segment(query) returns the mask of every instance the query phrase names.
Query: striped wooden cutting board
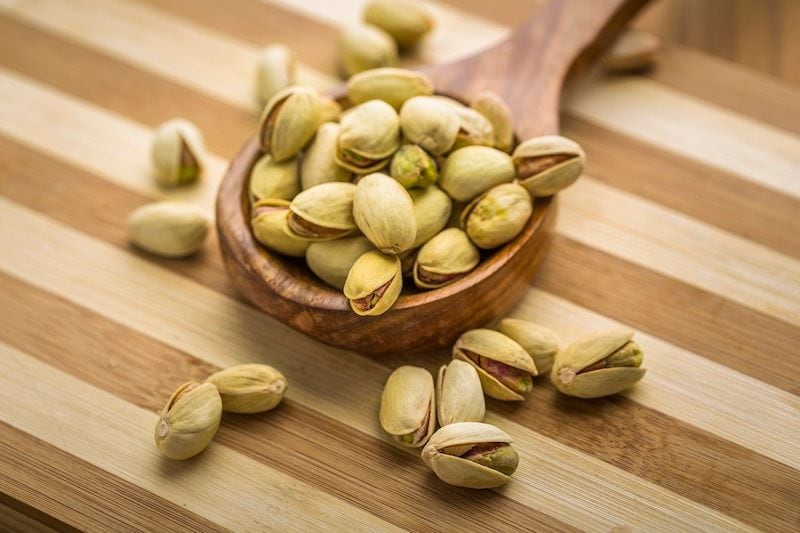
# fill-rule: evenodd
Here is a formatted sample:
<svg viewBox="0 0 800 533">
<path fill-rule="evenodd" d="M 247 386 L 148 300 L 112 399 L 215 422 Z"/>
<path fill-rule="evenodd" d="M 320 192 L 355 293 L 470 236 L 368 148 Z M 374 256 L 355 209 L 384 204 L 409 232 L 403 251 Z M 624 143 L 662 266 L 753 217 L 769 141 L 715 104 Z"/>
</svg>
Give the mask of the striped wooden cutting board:
<svg viewBox="0 0 800 533">
<path fill-rule="evenodd" d="M 582 143 L 589 155 L 588 175 L 562 195 L 557 235 L 542 272 L 512 314 L 548 325 L 567 341 L 582 333 L 624 323 L 638 330 L 649 371 L 641 385 L 617 397 L 587 403 L 559 396 L 544 382 L 522 406 L 491 402 L 488 420 L 513 434 L 522 459 L 513 483 L 496 491 L 467 491 L 443 485 L 416 458 L 387 444 L 377 424 L 377 404 L 384 379 L 406 356 L 372 359 L 319 345 L 257 312 L 234 292 L 223 271 L 215 241 L 188 261 L 160 261 L 133 251 L 126 242 L 124 220 L 132 208 L 165 195 L 192 202 L 211 214 L 214 194 L 227 161 L 254 129 L 257 116 L 250 93 L 253 61 L 260 46 L 273 41 L 291 42 L 302 61 L 300 82 L 324 89 L 334 85 L 335 27 L 357 19 L 364 0 L 0 0 L 0 394 L 0 530 L 183 530 L 389 530 L 608 530 L 626 525 L 641 530 L 798 530 L 800 523 L 800 91 L 788 73 L 784 79 L 671 42 L 657 70 L 646 77 L 596 78 L 576 89 L 565 101 L 564 132 Z M 280 367 L 291 383 L 282 407 L 261 416 L 227 416 L 213 445 L 194 461 L 162 460 L 151 439 L 157 412 L 176 385 L 229 365 L 258 360 Z M 450 0 L 433 4 L 440 27 L 420 51 L 417 61 L 444 62 L 498 41 L 536 0 L 494 2 Z M 206 179 L 198 188 L 172 193 L 158 191 L 149 176 L 149 142 L 153 126 L 176 115 L 198 123 L 212 152 Z M 773 2 L 755 2 L 759 8 L 741 26 L 779 29 L 764 12 Z M 798 2 L 782 2 L 784 28 L 800 25 Z M 656 26 L 682 4 L 672 1 L 644 21 Z M 783 57 L 797 60 L 798 43 L 784 30 Z M 434 370 L 443 360 L 428 355 L 411 360 Z"/>
</svg>

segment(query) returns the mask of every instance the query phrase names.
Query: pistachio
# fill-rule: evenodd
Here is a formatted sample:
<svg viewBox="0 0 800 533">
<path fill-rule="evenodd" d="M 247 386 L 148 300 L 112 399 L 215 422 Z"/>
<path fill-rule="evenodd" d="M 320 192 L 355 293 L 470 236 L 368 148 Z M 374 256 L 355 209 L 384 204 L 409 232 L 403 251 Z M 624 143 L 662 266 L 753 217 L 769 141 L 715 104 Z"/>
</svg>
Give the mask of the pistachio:
<svg viewBox="0 0 800 533">
<path fill-rule="evenodd" d="M 373 316 L 383 314 L 394 304 L 402 289 L 401 260 L 396 256 L 386 255 L 376 251 L 371 251 L 364 254 L 356 260 L 349 272 L 344 287 L 343 292 L 350 302 L 350 306 L 356 314 L 364 316 Z"/>
<path fill-rule="evenodd" d="M 451 215 L 452 207 L 452 199 L 434 184 L 424 189 L 413 189 L 408 192 L 412 200 L 417 229 L 416 237 L 412 246 L 416 248 L 422 245 L 446 227 Z"/>
<path fill-rule="evenodd" d="M 407 189 L 418 188 L 425 188 L 436 182 L 438 175 L 438 170 L 435 160 L 420 147 L 412 144 L 406 144 L 399 149 L 394 155 L 391 161 L 390 170 L 391 176 Z"/>
<path fill-rule="evenodd" d="M 347 169 L 360 174 L 367 174 L 383 167 L 391 156 L 398 148 L 400 144 L 398 115 L 390 105 L 380 100 L 371 100 L 347 110 L 342 118 L 338 141 L 338 147 L 336 155 L 336 162 L 341 166 Z"/>
<path fill-rule="evenodd" d="M 278 199 L 261 199 L 254 204 L 251 211 L 251 223 L 255 239 L 270 250 L 292 257 L 303 257 L 309 246 L 309 242 L 289 235 L 286 230 L 287 220 L 289 213 L 290 201 Z"/>
<path fill-rule="evenodd" d="M 334 239 L 344 236 L 352 232 L 356 227 L 353 217 L 353 199 L 356 188 L 352 183 L 330 182 L 314 186 L 298 194 L 291 202 L 286 229 L 288 235 L 300 239 L 310 241 L 318 241 Z"/>
<path fill-rule="evenodd" d="M 349 182 L 351 178 L 350 172 L 336 164 L 335 157 L 340 126 L 333 122 L 325 122 L 319 126 L 316 135 L 303 156 L 300 169 L 300 181 L 304 190 L 319 184 L 329 182 Z"/>
<path fill-rule="evenodd" d="M 497 185 L 510 182 L 514 179 L 515 173 L 513 162 L 509 155 L 494 148 L 483 146 L 468 146 L 452 152 L 446 160 L 441 173 L 439 184 L 455 201 L 468 201 Z"/>
<path fill-rule="evenodd" d="M 264 109 L 260 120 L 259 137 L 263 149 L 278 162 L 291 158 L 303 149 L 313 136 L 320 122 L 323 106 L 321 99 L 318 93 L 310 89 L 299 87 L 290 87 L 274 95 Z"/>
<path fill-rule="evenodd" d="M 487 118 L 475 110 L 459 104 L 455 109 L 460 122 L 459 130 L 453 148 L 455 150 L 467 146 L 475 145 L 488 146 L 494 146 L 495 142 L 495 135 L 492 125 Z"/>
<path fill-rule="evenodd" d="M 511 111 L 507 104 L 499 95 L 492 91 L 487 90 L 478 94 L 472 102 L 472 108 L 486 118 L 491 125 L 494 133 L 494 146 L 504 152 L 510 152 L 513 145 L 513 131 L 511 115 Z"/>
<path fill-rule="evenodd" d="M 576 142 L 561 136 L 552 135 L 530 139 L 518 145 L 513 154 L 513 161 L 516 168 L 519 183 L 525 187 L 532 196 L 537 197 L 550 196 L 567 187 L 576 181 L 583 171 L 585 160 L 585 154 L 581 147 Z"/>
<path fill-rule="evenodd" d="M 620 329 L 597 333 L 575 342 L 557 354 L 551 373 L 551 380 L 558 390 L 565 394 L 581 398 L 595 398 L 615 394 L 632 386 L 644 376 L 646 369 L 639 368 L 643 358 L 643 352 L 637 343 L 631 340 L 635 332 L 625 329 Z"/>
<path fill-rule="evenodd" d="M 448 152 L 453 146 L 459 131 L 460 121 L 454 109 L 432 96 L 416 96 L 406 101 L 400 110 L 400 124 L 403 134 L 408 142 L 419 145 L 431 154 L 438 155 Z"/>
<path fill-rule="evenodd" d="M 278 405 L 282 399 L 288 386 L 286 379 L 281 372 L 268 365 L 262 364 L 241 364 L 216 372 L 207 378 L 205 382 L 216 386 L 221 398 L 223 411 L 248 414 L 262 412 L 272 409 Z"/>
<path fill-rule="evenodd" d="M 155 443 L 164 455 L 172 459 L 187 459 L 203 451 L 209 444 L 218 430 L 222 413 L 222 402 L 219 393 L 214 385 L 189 382 L 182 385 L 173 393 L 163 410 L 155 429 Z"/>
<path fill-rule="evenodd" d="M 350 78 L 347 84 L 347 96 L 351 103 L 355 105 L 374 99 L 382 100 L 390 104 L 394 109 L 399 111 L 405 102 L 414 96 L 427 95 L 433 94 L 434 89 L 433 84 L 429 77 L 423 73 L 406 69 L 392 68 L 379 68 L 361 72 Z"/>
<path fill-rule="evenodd" d="M 374 173 L 364 177 L 357 183 L 353 203 L 353 216 L 358 227 L 367 238 L 382 252 L 388 254 L 398 254 L 411 248 L 416 237 L 417 229 L 412 200 L 407 191 L 396 181 L 384 174 Z"/>
<path fill-rule="evenodd" d="M 455 486 L 479 489 L 498 487 L 509 482 L 511 476 L 518 466 L 519 458 L 517 453 L 511 445 L 513 441 L 509 435 L 492 425 L 480 422 L 459 422 L 443 426 L 432 436 L 422 452 L 422 459 L 442 481 Z"/>
<path fill-rule="evenodd" d="M 148 252 L 164 257 L 175 258 L 191 255 L 200 249 L 208 233 L 209 223 L 206 218 L 191 206 L 167 201 L 147 204 L 134 210 L 128 218 L 128 230 L 131 241 L 137 246 Z"/>
<path fill-rule="evenodd" d="M 434 26 L 434 19 L 428 8 L 420 2 L 413 0 L 372 0 L 364 10 L 364 20 L 384 30 L 403 48 L 410 48 L 415 46 L 423 36 L 429 32 Z"/>
<path fill-rule="evenodd" d="M 294 52 L 288 46 L 281 44 L 273 44 L 263 49 L 257 58 L 256 73 L 256 94 L 259 104 L 263 107 L 274 95 L 295 83 L 296 69 L 296 62 Z"/>
<path fill-rule="evenodd" d="M 516 184 L 508 183 L 494 187 L 476 199 L 463 210 L 461 217 L 462 226 L 472 241 L 481 249 L 492 249 L 512 240 L 521 232 L 530 218 L 533 206 L 531 197 L 523 187 Z"/>
<path fill-rule="evenodd" d="M 254 164 L 250 176 L 249 187 L 251 202 L 266 198 L 291 200 L 299 192 L 298 163 L 296 159 L 291 159 L 281 162 L 277 162 L 268 154 L 263 156 Z"/>
<path fill-rule="evenodd" d="M 376 68 L 393 66 L 398 60 L 397 44 L 388 33 L 376 26 L 369 24 L 348 27 L 339 35 L 338 46 L 341 70 L 344 77 L 349 77 L 360 72 Z"/>
<path fill-rule="evenodd" d="M 441 287 L 453 282 L 474 269 L 480 261 L 479 252 L 471 242 L 465 232 L 457 228 L 448 228 L 431 239 L 420 248 L 413 271 L 414 282 L 418 287 L 430 289 Z"/>
<path fill-rule="evenodd" d="M 533 359 L 536 367 L 540 374 L 545 374 L 551 370 L 556 355 L 558 351 L 558 339 L 554 332 L 547 328 L 522 319 L 507 318 L 500 321 L 499 326 L 499 331 L 520 344 Z"/>
<path fill-rule="evenodd" d="M 327 241 L 315 242 L 311 243 L 305 255 L 306 261 L 310 269 L 321 279 L 328 284 L 341 290 L 344 286 L 349 272 L 356 260 L 368 251 L 374 250 L 372 243 L 363 236 L 358 235 Z"/>
<path fill-rule="evenodd" d="M 401 366 L 392 373 L 387 380 L 382 394 L 380 408 L 380 423 L 384 430 L 398 442 L 409 447 L 419 447 L 425 444 L 433 433 L 436 426 L 436 419 L 434 389 L 434 384 L 431 374 L 425 369 L 412 366 Z"/>
<path fill-rule="evenodd" d="M 442 426 L 459 422 L 482 422 L 485 415 L 485 403 L 481 383 L 477 372 L 469 363 L 459 360 L 452 360 L 449 365 L 442 365 L 439 371 L 436 389 L 438 422 Z"/>
<path fill-rule="evenodd" d="M 338 122 L 342 113 L 342 107 L 336 100 L 329 96 L 325 95 L 321 95 L 320 98 L 322 109 L 320 116 L 320 124 L 327 122 Z"/>
<path fill-rule="evenodd" d="M 623 33 L 613 44 L 601 61 L 602 66 L 607 72 L 619 74 L 644 72 L 653 66 L 662 44 L 661 38 L 654 34 L 644 30 L 631 29 Z"/>
<path fill-rule="evenodd" d="M 204 146 L 202 136 L 197 128 L 191 123 L 183 119 L 172 119 L 160 125 L 156 131 L 152 143 L 152 158 L 156 172 L 156 180 L 158 184 L 169 187 L 187 184 L 196 181 L 202 173 L 203 168 L 202 161 L 204 153 Z"/>
<path fill-rule="evenodd" d="M 463 360 L 471 364 L 476 368 L 486 395 L 499 400 L 524 400 L 522 394 L 530 391 L 532 387 L 532 376 L 539 375 L 532 357 L 517 343 L 501 333 L 486 329 L 474 329 L 466 332 L 460 336 L 453 348 L 453 358 Z"/>
</svg>

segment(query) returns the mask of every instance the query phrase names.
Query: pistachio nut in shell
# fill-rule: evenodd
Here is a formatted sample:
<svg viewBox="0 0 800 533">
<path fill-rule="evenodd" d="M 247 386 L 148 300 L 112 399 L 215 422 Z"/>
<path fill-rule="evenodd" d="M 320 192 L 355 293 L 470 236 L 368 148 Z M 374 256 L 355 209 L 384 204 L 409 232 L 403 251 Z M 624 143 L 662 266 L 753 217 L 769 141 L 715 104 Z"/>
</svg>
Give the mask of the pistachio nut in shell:
<svg viewBox="0 0 800 533">
<path fill-rule="evenodd" d="M 429 9 L 422 3 L 416 0 L 372 0 L 367 5 L 364 11 L 364 20 L 384 30 L 403 48 L 412 48 L 434 27 L 434 18 Z"/>
<path fill-rule="evenodd" d="M 404 69 L 386 67 L 363 71 L 351 77 L 348 81 L 346 89 L 348 100 L 355 105 L 374 99 L 382 100 L 390 104 L 394 109 L 399 111 L 404 103 L 413 96 L 430 95 L 434 92 L 433 83 L 427 75 L 421 72 Z"/>
<path fill-rule="evenodd" d="M 559 349 L 557 336 L 553 331 L 545 327 L 526 320 L 511 318 L 507 318 L 500 321 L 498 327 L 499 331 L 517 342 L 531 355 L 540 374 L 550 373 L 556 355 Z"/>
<path fill-rule="evenodd" d="M 444 426 L 454 423 L 463 422 L 482 422 L 485 415 L 485 402 L 481 383 L 477 372 L 471 364 L 461 360 L 453 360 L 447 365 L 442 365 L 439 371 L 436 386 L 437 412 L 439 425 Z"/>
<path fill-rule="evenodd" d="M 199 178 L 203 170 L 204 145 L 201 133 L 191 122 L 183 119 L 171 119 L 159 126 L 155 132 L 152 143 L 151 153 L 155 171 L 155 179 L 159 185 L 169 187 L 182 185 L 194 182 Z"/>
<path fill-rule="evenodd" d="M 449 151 L 453 146 L 459 131 L 460 121 L 458 116 L 453 108 L 431 96 L 416 96 L 406 101 L 400 111 L 400 126 L 407 142 L 418 145 L 433 155 L 440 155 Z"/>
<path fill-rule="evenodd" d="M 531 197 L 523 187 L 515 183 L 508 183 L 494 187 L 476 199 L 462 211 L 462 225 L 472 241 L 481 249 L 493 249 L 514 239 L 523 229 L 530 218 L 533 210 L 533 205 Z"/>
<path fill-rule="evenodd" d="M 519 183 L 525 187 L 532 196 L 537 197 L 551 196 L 575 182 L 583 172 L 586 156 L 579 144 L 565 137 L 553 135 L 529 139 L 517 146 L 512 155 Z"/>
<path fill-rule="evenodd" d="M 400 147 L 399 122 L 398 115 L 390 105 L 380 100 L 371 100 L 348 110 L 341 119 L 336 156 L 336 162 L 341 166 L 353 172 L 360 174 L 367 174 L 385 166 L 389 158 Z"/>
<path fill-rule="evenodd" d="M 381 399 L 379 418 L 382 428 L 398 442 L 409 447 L 419 447 L 425 444 L 434 431 L 436 424 L 434 384 L 431 374 L 425 369 L 412 366 L 401 366 L 391 373 L 385 384 Z"/>
<path fill-rule="evenodd" d="M 313 137 L 319 124 L 323 108 L 320 96 L 316 91 L 302 87 L 290 87 L 274 95 L 266 106 L 261 116 L 259 130 L 259 137 L 262 148 L 278 162 L 286 160 L 294 156 L 303 149 Z"/>
<path fill-rule="evenodd" d="M 313 242 L 309 245 L 305 255 L 306 262 L 311 270 L 321 279 L 328 284 L 341 290 L 344 286 L 349 272 L 356 260 L 364 254 L 375 249 L 370 241 L 361 235 L 356 235 L 328 241 Z"/>
<path fill-rule="evenodd" d="M 460 122 L 459 131 L 453 146 L 453 150 L 472 145 L 490 146 L 494 146 L 495 142 L 495 136 L 492 124 L 490 123 L 488 119 L 474 109 L 461 105 L 454 107 Z"/>
<path fill-rule="evenodd" d="M 601 65 L 607 72 L 618 74 L 639 73 L 647 70 L 653 66 L 662 45 L 662 41 L 660 37 L 648 31 L 635 29 L 629 29 L 620 35 L 601 59 Z"/>
<path fill-rule="evenodd" d="M 320 124 L 327 122 L 338 122 L 342 113 L 342 106 L 332 97 L 325 95 L 320 95 L 321 100 L 322 110 L 320 117 Z"/>
<path fill-rule="evenodd" d="M 429 240 L 447 226 L 452 210 L 452 201 L 448 195 L 435 185 L 422 189 L 413 189 L 409 191 L 413 205 L 417 228 L 417 232 L 412 248 L 417 248 Z"/>
<path fill-rule="evenodd" d="M 438 170 L 436 162 L 426 151 L 417 145 L 405 144 L 393 155 L 390 166 L 390 170 L 391 176 L 407 189 L 420 188 L 425 188 L 435 183 L 438 177 Z"/>
<path fill-rule="evenodd" d="M 435 236 L 423 245 L 418 252 L 413 272 L 414 281 L 418 288 L 432 289 L 442 287 L 451 283 L 473 270 L 478 264 L 480 260 L 480 255 L 478 250 L 472 243 L 464 231 L 457 228 L 447 228 Z"/>
<path fill-rule="evenodd" d="M 190 382 L 182 385 L 176 389 L 165 406 L 156 425 L 154 437 L 157 446 L 166 457 L 173 459 L 187 459 L 203 451 L 209 444 L 218 430 L 222 414 L 222 401 L 219 393 L 214 385 L 207 383 L 201 384 Z"/>
<path fill-rule="evenodd" d="M 439 182 L 439 186 L 449 194 L 456 201 L 468 201 L 497 185 L 511 182 L 515 176 L 515 170 L 511 157 L 507 154 L 494 148 L 486 146 L 467 146 L 451 153 L 447 158 L 442 168 Z"/>
<path fill-rule="evenodd" d="M 297 160 L 293 158 L 282 162 L 277 162 L 267 153 L 255 163 L 250 173 L 249 188 L 251 202 L 266 198 L 291 200 L 300 190 Z"/>
<path fill-rule="evenodd" d="M 364 177 L 357 183 L 353 203 L 353 215 L 358 228 L 381 252 L 388 254 L 398 254 L 411 248 L 415 240 L 417 229 L 412 200 L 407 191 L 395 180 L 384 174 L 374 173 Z"/>
<path fill-rule="evenodd" d="M 343 290 L 344 294 L 348 299 L 352 310 L 357 314 L 363 316 L 374 316 L 382 314 L 390 309 L 399 296 L 402 288 L 401 260 L 396 256 L 383 254 L 378 251 L 370 251 L 358 258 L 349 271 Z"/>
<path fill-rule="evenodd" d="M 329 182 L 314 186 L 298 194 L 292 201 L 290 205 L 290 212 L 287 219 L 286 231 L 291 236 L 302 240 L 315 241 L 330 240 L 348 235 L 357 228 L 353 216 L 353 202 L 356 186 L 351 183 Z"/>
<path fill-rule="evenodd" d="M 346 27 L 339 35 L 338 44 L 339 61 L 342 75 L 346 78 L 363 71 L 383 67 L 389 67 L 395 65 L 398 60 L 398 53 L 397 44 L 387 32 L 369 23 Z"/>
<path fill-rule="evenodd" d="M 263 107 L 277 93 L 295 84 L 296 72 L 296 60 L 295 55 L 291 48 L 283 44 L 273 44 L 264 48 L 259 54 L 257 59 L 255 81 L 255 90 L 258 102 Z"/>
<path fill-rule="evenodd" d="M 288 386 L 287 381 L 283 374 L 271 366 L 263 364 L 242 364 L 218 371 L 207 378 L 205 383 L 210 383 L 216 387 L 221 398 L 223 410 L 228 412 L 249 414 L 262 412 L 272 409 L 278 405 L 282 399 Z"/>
<path fill-rule="evenodd" d="M 521 395 L 532 390 L 532 377 L 539 374 L 532 358 L 520 345 L 502 333 L 487 329 L 474 329 L 466 332 L 459 337 L 453 348 L 453 358 L 463 360 L 473 365 L 478 372 L 485 394 L 499 400 L 520 401 L 525 398 Z"/>
<path fill-rule="evenodd" d="M 300 167 L 300 181 L 303 191 L 319 184 L 329 182 L 349 182 L 352 177 L 352 173 L 336 163 L 335 157 L 340 126 L 333 122 L 326 122 L 320 125 L 314 138 L 303 155 Z"/>
<path fill-rule="evenodd" d="M 262 199 L 255 203 L 251 209 L 251 224 L 254 236 L 258 242 L 268 249 L 292 257 L 304 257 L 310 242 L 289 235 L 286 229 L 290 202 L 282 199 Z"/>
<path fill-rule="evenodd" d="M 513 141 L 514 135 L 511 115 L 511 111 L 507 104 L 499 95 L 492 91 L 486 90 L 478 94 L 472 102 L 471 107 L 487 119 L 492 126 L 494 134 L 494 146 L 500 150 L 509 153 L 513 145 Z"/>
<path fill-rule="evenodd" d="M 506 484 L 511 480 L 511 476 L 518 466 L 519 458 L 512 445 L 513 440 L 509 435 L 493 425 L 480 422 L 459 422 L 444 426 L 434 433 L 423 450 L 421 456 L 424 461 L 442 481 L 455 486 L 478 489 L 493 488 Z"/>
<path fill-rule="evenodd" d="M 173 258 L 185 257 L 196 252 L 201 248 L 209 230 L 209 223 L 205 216 L 192 206 L 175 202 L 163 201 L 147 204 L 138 208 L 131 213 L 127 221 L 130 240 L 138 247 L 150 253 L 164 257 Z"/>
<path fill-rule="evenodd" d="M 625 329 L 617 329 L 594 334 L 571 344 L 557 354 L 551 373 L 551 380 L 558 390 L 565 394 L 581 398 L 595 398 L 618 393 L 632 386 L 644 376 L 645 370 L 640 367 L 643 357 L 643 352 L 636 342 L 632 341 L 633 331 Z"/>
</svg>

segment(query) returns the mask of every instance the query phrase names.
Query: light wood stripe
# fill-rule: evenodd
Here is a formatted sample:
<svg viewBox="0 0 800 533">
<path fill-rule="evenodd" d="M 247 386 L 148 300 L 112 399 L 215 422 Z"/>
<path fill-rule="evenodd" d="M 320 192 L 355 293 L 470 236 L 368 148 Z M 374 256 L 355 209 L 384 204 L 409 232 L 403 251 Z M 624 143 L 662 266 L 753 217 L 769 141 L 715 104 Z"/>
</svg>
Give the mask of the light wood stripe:
<svg viewBox="0 0 800 533">
<path fill-rule="evenodd" d="M 263 527 L 295 529 L 333 527 L 356 530 L 391 529 L 391 525 L 270 468 L 213 443 L 203 455 L 192 461 L 179 463 L 166 461 L 148 439 L 158 416 L 128 403 L 44 364 L 4 344 L 0 344 L 0 354 L 8 371 L 0 375 L 0 415 L 3 421 L 111 473 L 181 505 L 226 527 L 257 529 Z M 206 471 L 213 471 L 215 476 L 207 476 Z"/>
</svg>

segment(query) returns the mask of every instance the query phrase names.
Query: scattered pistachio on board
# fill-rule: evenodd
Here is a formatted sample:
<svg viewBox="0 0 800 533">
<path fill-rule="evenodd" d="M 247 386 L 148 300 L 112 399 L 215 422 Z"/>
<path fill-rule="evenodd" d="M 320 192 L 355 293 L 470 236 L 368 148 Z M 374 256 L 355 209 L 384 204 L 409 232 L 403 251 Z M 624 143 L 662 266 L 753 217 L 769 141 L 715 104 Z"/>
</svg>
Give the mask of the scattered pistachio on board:
<svg viewBox="0 0 800 533">
<path fill-rule="evenodd" d="M 216 433 L 220 424 L 222 413 L 222 401 L 215 385 L 189 382 L 180 386 L 173 394 L 164 408 L 155 429 L 155 441 L 157 446 L 166 457 L 173 459 L 187 459 L 196 455 L 207 447 Z"/>
<path fill-rule="evenodd" d="M 152 159 L 156 172 L 155 177 L 158 184 L 167 187 L 171 187 L 189 184 L 194 182 L 201 176 L 203 169 L 204 145 L 201 133 L 191 122 L 183 119 L 171 119 L 158 127 L 154 135 L 152 143 Z"/>
<path fill-rule="evenodd" d="M 242 364 L 218 371 L 207 378 L 205 383 L 210 383 L 216 387 L 221 398 L 223 410 L 228 412 L 248 414 L 261 412 L 273 409 L 281 402 L 288 386 L 287 381 L 283 374 L 271 366 L 263 364 Z"/>
<path fill-rule="evenodd" d="M 423 3 L 416 0 L 372 0 L 366 6 L 363 15 L 365 21 L 382 29 L 392 37 L 401 48 L 413 48 L 434 26 L 434 21 L 432 13 Z"/>
<path fill-rule="evenodd" d="M 348 78 L 360 72 L 381 67 L 390 67 L 396 64 L 398 60 L 398 49 L 397 44 L 391 36 L 384 30 L 372 24 L 361 24 L 347 27 L 340 33 L 338 41 L 340 68 L 343 77 Z"/>
<path fill-rule="evenodd" d="M 637 73 L 645 71 L 654 65 L 662 44 L 661 38 L 654 34 L 643 30 L 629 29 L 618 38 L 601 60 L 602 67 L 609 73 L 622 74 Z"/>
<path fill-rule="evenodd" d="M 163 201 L 144 205 L 133 211 L 128 218 L 128 231 L 130 239 L 136 246 L 150 253 L 164 257 L 173 258 L 185 257 L 196 252 L 201 248 L 209 230 L 209 221 L 192 206 L 175 202 Z"/>
<path fill-rule="evenodd" d="M 405 446 L 417 448 L 424 445 L 433 433 L 436 426 L 435 392 L 433 378 L 427 370 L 412 366 L 401 366 L 390 375 L 385 384 L 380 403 L 380 423 L 384 430 L 396 441 Z"/>
<path fill-rule="evenodd" d="M 263 108 L 275 94 L 296 83 L 296 61 L 294 51 L 289 47 L 282 44 L 272 44 L 261 51 L 257 59 L 255 81 L 255 91 L 258 102 Z"/>
</svg>

